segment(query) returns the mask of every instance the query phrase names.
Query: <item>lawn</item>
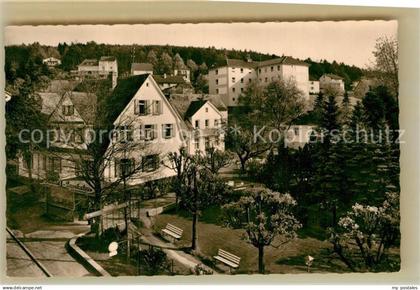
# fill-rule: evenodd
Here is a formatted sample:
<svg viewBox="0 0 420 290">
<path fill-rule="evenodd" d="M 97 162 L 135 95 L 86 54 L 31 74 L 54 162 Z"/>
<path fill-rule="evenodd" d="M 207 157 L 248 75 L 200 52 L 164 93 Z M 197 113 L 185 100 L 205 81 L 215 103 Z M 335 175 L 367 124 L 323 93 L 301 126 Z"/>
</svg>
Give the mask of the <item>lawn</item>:
<svg viewBox="0 0 420 290">
<path fill-rule="evenodd" d="M 312 238 L 299 238 L 277 248 L 271 247 L 265 247 L 265 265 L 267 273 L 304 273 L 307 271 L 304 261 L 305 256 L 310 255 L 316 258 L 310 272 L 335 272 L 339 273 L 349 271 L 342 262 L 330 253 L 331 249 L 330 243 Z M 240 265 L 235 273 L 256 273 L 258 269 L 258 253 L 257 249 L 243 239 L 244 231 L 240 230 L 234 230 L 227 228 L 221 226 L 220 222 L 217 218 L 217 210 L 215 207 L 203 213 L 204 221 L 199 221 L 198 226 L 198 242 L 201 253 L 205 256 L 206 260 L 213 260 L 212 257 L 217 254 L 218 249 L 221 248 L 236 255 L 241 257 Z M 169 223 L 173 224 L 183 229 L 184 231 L 182 238 L 176 245 L 180 247 L 189 247 L 191 244 L 191 219 L 187 213 L 181 211 L 178 215 L 172 212 L 167 213 L 157 216 L 155 222 L 154 229 L 157 233 Z M 215 214 L 210 220 L 211 213 Z"/>
</svg>

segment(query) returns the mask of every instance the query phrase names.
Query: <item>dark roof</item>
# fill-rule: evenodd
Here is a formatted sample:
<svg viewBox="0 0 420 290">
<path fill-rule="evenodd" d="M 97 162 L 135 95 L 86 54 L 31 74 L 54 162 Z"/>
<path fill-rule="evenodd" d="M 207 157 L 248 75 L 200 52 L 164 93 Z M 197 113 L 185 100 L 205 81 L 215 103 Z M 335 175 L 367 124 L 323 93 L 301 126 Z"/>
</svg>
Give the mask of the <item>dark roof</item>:
<svg viewBox="0 0 420 290">
<path fill-rule="evenodd" d="M 173 84 L 184 84 L 185 82 L 184 78 L 180 75 L 172 76 L 174 75 L 167 76 L 165 77 L 161 75 L 153 75 L 153 77 L 158 84 L 166 83 Z"/>
<path fill-rule="evenodd" d="M 110 122 L 114 122 L 119 115 L 131 100 L 136 93 L 140 88 L 148 77 L 150 74 L 142 74 L 133 76 L 123 79 L 119 79 L 117 85 L 111 94 L 106 101 L 106 105 L 107 107 L 106 111 L 108 115 L 107 118 Z"/>
<path fill-rule="evenodd" d="M 131 71 L 136 71 L 134 70 L 143 71 L 153 71 L 153 65 L 150 63 L 132 63 L 131 66 Z"/>
<path fill-rule="evenodd" d="M 61 80 L 57 79 L 55 80 L 51 80 L 47 88 L 46 88 L 41 92 L 63 94 L 68 91 L 72 91 L 78 84 L 78 81 L 72 80 Z"/>
<path fill-rule="evenodd" d="M 263 61 L 246 61 L 239 59 L 226 59 L 226 63 L 222 66 L 236 67 L 251 68 L 255 69 L 256 68 L 261 67 L 278 64 L 294 65 L 309 66 L 309 64 L 303 61 L 294 58 L 289 56 L 281 56 L 283 57 L 271 59 Z"/>
<path fill-rule="evenodd" d="M 185 119 L 189 119 L 208 101 L 200 99 L 202 100 L 199 100 L 191 101 L 187 110 L 184 116 Z"/>
<path fill-rule="evenodd" d="M 257 62 L 252 61 L 250 62 L 238 59 L 226 59 L 226 62 L 227 66 L 232 67 L 237 67 L 252 68 L 256 68 L 257 64 Z"/>
<path fill-rule="evenodd" d="M 83 60 L 81 64 L 78 65 L 80 66 L 97 66 L 98 64 L 98 60 L 94 59 L 85 59 L 86 60 Z"/>
<path fill-rule="evenodd" d="M 113 56 L 102 56 L 100 59 L 100 61 L 114 61 L 117 59 Z"/>
<path fill-rule="evenodd" d="M 325 74 L 322 76 L 326 76 L 332 79 L 341 80 L 343 80 L 343 77 L 333 74 Z"/>
</svg>

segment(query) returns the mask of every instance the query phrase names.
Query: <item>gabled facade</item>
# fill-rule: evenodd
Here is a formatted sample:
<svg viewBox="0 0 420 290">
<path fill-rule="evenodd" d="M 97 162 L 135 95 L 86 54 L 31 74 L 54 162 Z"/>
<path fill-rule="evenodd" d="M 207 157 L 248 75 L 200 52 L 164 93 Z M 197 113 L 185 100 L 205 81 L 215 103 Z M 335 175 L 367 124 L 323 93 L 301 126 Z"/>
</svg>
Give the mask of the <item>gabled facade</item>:
<svg viewBox="0 0 420 290">
<path fill-rule="evenodd" d="M 61 95 L 57 93 L 46 92 L 38 93 L 42 101 L 41 113 L 45 114 L 48 118 L 48 130 L 44 137 L 48 143 L 46 149 L 34 151 L 28 164 L 21 154 L 19 158 L 19 175 L 29 177 L 30 173 L 33 178 L 42 179 L 66 180 L 77 178 L 78 174 L 77 162 L 74 161 L 81 156 L 78 152 L 85 150 L 89 139 L 89 130 L 92 126 L 93 118 L 96 112 L 96 95 L 70 91 Z"/>
<path fill-rule="evenodd" d="M 228 106 L 237 106 L 239 97 L 246 89 L 249 84 L 253 81 L 257 81 L 263 85 L 268 85 L 270 82 L 281 79 L 286 80 L 293 80 L 302 92 L 305 99 L 309 99 L 309 76 L 308 63 L 285 56 L 284 57 L 258 62 L 249 59 L 246 61 L 234 59 L 226 59 L 226 65 L 218 67 L 209 70 L 208 78 L 209 84 L 209 94 L 217 94 L 223 97 L 224 103 Z"/>
<path fill-rule="evenodd" d="M 151 75 L 138 75 L 121 81 L 114 91 L 115 102 L 121 97 L 121 101 L 124 105 L 113 123 L 115 128 L 123 128 L 129 132 L 128 142 L 131 142 L 135 148 L 130 148 L 130 150 L 119 152 L 114 157 L 107 167 L 105 173 L 105 181 L 113 181 L 120 178 L 124 166 L 129 165 L 139 170 L 126 182 L 130 185 L 134 185 L 171 176 L 175 174 L 172 170 L 166 167 L 168 153 L 177 151 L 180 147 L 185 146 L 182 136 L 182 122 L 160 89 L 159 86 Z M 116 146 L 120 146 L 118 138 L 114 138 L 108 150 L 112 150 Z M 126 88 L 130 85 L 130 89 Z"/>
</svg>

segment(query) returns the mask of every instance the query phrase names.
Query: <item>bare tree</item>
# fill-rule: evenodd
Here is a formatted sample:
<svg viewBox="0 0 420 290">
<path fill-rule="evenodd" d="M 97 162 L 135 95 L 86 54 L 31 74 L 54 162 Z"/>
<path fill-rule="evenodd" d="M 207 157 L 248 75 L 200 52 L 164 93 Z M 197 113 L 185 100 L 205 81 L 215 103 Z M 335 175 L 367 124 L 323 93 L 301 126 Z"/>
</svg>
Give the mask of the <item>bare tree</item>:
<svg viewBox="0 0 420 290">
<path fill-rule="evenodd" d="M 390 89 L 393 95 L 398 99 L 398 90 L 399 86 L 398 73 L 398 44 L 397 40 L 393 37 L 382 37 L 377 39 L 374 51 L 373 52 L 374 58 L 375 56 L 374 70 L 377 74 L 381 82 Z"/>
</svg>

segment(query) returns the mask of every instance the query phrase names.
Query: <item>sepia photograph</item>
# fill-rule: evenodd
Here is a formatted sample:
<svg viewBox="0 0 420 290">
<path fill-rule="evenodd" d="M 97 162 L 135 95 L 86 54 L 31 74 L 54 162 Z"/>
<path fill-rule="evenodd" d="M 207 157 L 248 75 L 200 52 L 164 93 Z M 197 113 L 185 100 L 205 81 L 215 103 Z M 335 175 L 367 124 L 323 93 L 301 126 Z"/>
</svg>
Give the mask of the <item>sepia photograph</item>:
<svg viewBox="0 0 420 290">
<path fill-rule="evenodd" d="M 82 25 L 9 25 L 4 28 L 5 80 L 6 229 L 7 277 L 113 277 L 138 276 L 363 273 L 397 272 L 401 269 L 400 246 L 400 149 L 405 133 L 399 126 L 398 20 L 369 20 L 225 23 Z"/>
</svg>

